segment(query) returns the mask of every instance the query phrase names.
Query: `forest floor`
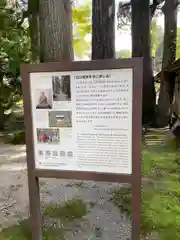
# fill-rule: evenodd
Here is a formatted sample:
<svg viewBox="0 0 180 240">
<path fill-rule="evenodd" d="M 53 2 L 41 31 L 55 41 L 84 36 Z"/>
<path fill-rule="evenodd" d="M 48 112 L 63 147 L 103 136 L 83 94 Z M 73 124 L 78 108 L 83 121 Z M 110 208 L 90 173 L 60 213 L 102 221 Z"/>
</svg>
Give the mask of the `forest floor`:
<svg viewBox="0 0 180 240">
<path fill-rule="evenodd" d="M 50 179 L 40 179 L 40 186 L 42 213 L 44 221 L 44 240 L 58 239 L 63 240 L 65 239 L 70 240 L 91 240 L 95 239 L 112 240 L 126 240 L 130 239 L 131 225 L 130 221 L 124 212 L 123 215 L 118 208 L 110 200 L 113 190 L 123 186 L 119 184 L 90 182 L 82 181 L 77 181 Z M 0 240 L 31 240 L 27 227 L 23 220 L 28 218 L 29 209 L 28 208 L 28 187 L 27 180 L 26 159 L 25 146 L 14 146 L 0 143 L 0 226 L 2 231 L 0 234 Z M 60 231 L 54 228 L 55 224 L 59 223 L 60 218 Z"/>
<path fill-rule="evenodd" d="M 142 155 L 142 180 L 141 197 L 141 231 L 142 239 L 157 240 L 166 240 L 173 239 L 180 240 L 180 169 L 180 150 L 175 139 L 170 139 L 162 144 L 165 132 L 163 131 L 154 130 L 154 132 L 147 133 L 146 138 L 146 144 L 143 148 Z M 132 207 L 131 203 L 132 197 L 132 191 L 131 187 L 125 188 L 117 188 L 113 193 L 112 200 L 116 206 L 118 206 L 121 211 L 127 213 L 127 215 L 131 217 L 132 213 Z"/>
<path fill-rule="evenodd" d="M 131 240 L 131 200 L 132 194 L 131 189 L 127 184 L 107 183 L 102 183 L 94 182 L 51 179 L 40 179 L 41 207 L 43 236 L 42 240 L 110 240 Z M 179 218 L 180 214 L 180 205 L 179 201 L 180 197 L 180 151 L 174 147 L 173 141 L 163 145 L 161 144 L 166 131 L 162 130 L 151 130 L 145 137 L 145 144 L 142 153 L 143 158 L 142 171 L 142 198 L 141 221 L 141 229 L 142 239 L 159 240 L 180 239 L 180 222 Z M 28 222 L 28 192 L 26 162 L 25 146 L 14 146 L 0 143 L 0 225 L 1 229 L 0 236 L 0 240 L 31 240 Z"/>
</svg>

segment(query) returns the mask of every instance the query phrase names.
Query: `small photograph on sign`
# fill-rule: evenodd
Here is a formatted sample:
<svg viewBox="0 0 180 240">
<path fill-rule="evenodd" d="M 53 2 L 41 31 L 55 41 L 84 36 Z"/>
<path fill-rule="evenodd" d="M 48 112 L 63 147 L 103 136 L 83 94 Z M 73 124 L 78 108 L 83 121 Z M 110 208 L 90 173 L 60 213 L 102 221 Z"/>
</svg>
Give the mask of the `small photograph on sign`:
<svg viewBox="0 0 180 240">
<path fill-rule="evenodd" d="M 71 92 L 70 79 L 70 75 L 64 75 L 62 76 L 52 76 L 52 81 L 53 97 L 53 101 L 71 101 Z"/>
<path fill-rule="evenodd" d="M 37 139 L 38 143 L 51 144 L 59 144 L 60 139 L 59 134 L 59 129 L 42 128 L 38 128 L 37 131 Z"/>
<path fill-rule="evenodd" d="M 36 104 L 36 109 L 51 109 L 52 107 L 52 93 L 51 89 L 38 89 L 38 91 L 37 89 L 35 94 Z"/>
<path fill-rule="evenodd" d="M 50 127 L 65 128 L 70 127 L 71 129 L 72 125 L 72 112 L 70 111 L 53 111 L 49 112 L 49 125 Z"/>
</svg>

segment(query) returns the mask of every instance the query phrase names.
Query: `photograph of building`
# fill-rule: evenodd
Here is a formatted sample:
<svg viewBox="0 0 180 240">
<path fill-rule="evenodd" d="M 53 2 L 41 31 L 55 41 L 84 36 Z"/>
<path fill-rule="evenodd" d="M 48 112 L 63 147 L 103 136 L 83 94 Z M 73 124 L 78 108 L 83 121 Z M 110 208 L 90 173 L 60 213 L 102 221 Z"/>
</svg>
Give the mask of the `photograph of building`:
<svg viewBox="0 0 180 240">
<path fill-rule="evenodd" d="M 70 81 L 70 75 L 66 75 L 59 77 L 57 76 L 53 76 L 52 79 L 53 97 L 53 101 L 69 101 L 71 100 L 71 96 Z"/>
<path fill-rule="evenodd" d="M 62 127 L 66 128 L 68 127 L 72 127 L 72 112 L 70 111 L 52 111 L 50 112 L 49 113 L 49 127 L 56 127 L 60 128 Z"/>
</svg>

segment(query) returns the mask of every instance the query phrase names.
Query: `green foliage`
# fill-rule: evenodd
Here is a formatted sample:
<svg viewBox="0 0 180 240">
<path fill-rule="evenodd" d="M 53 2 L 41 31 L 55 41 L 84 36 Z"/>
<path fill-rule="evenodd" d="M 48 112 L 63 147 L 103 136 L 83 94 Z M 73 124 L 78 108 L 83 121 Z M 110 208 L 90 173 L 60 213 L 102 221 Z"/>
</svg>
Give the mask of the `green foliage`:
<svg viewBox="0 0 180 240">
<path fill-rule="evenodd" d="M 177 35 L 176 48 L 176 58 L 179 59 L 180 57 L 180 28 L 177 28 Z"/>
<path fill-rule="evenodd" d="M 31 233 L 29 226 L 29 220 L 22 220 L 24 221 L 20 221 L 17 225 L 3 229 L 1 233 L 0 231 L 0 239 L 3 240 L 32 240 Z M 62 239 L 60 240 L 65 240 L 65 237 L 62 229 L 56 226 L 52 227 L 47 228 L 49 229 L 43 229 L 42 238 L 42 240 L 56 240 Z"/>
<path fill-rule="evenodd" d="M 20 90 L 18 86 L 17 89 L 14 85 L 14 84 L 9 83 L 7 78 L 5 77 L 4 77 L 0 85 L 0 129 L 4 129 L 5 127 L 5 125 L 11 117 L 12 115 L 12 110 L 15 106 L 17 101 L 19 100 L 20 96 Z"/>
<path fill-rule="evenodd" d="M 22 25 L 22 12 L 15 9 L 11 9 L 5 8 L 1 0 L 0 23 L 1 21 L 0 28 L 0 128 L 3 129 L 5 123 L 9 116 L 10 111 L 8 112 L 14 105 L 19 99 L 22 93 L 21 92 L 20 69 L 20 63 L 29 61 L 30 53 L 29 48 L 30 50 L 30 40 L 29 40 L 27 27 Z"/>
<path fill-rule="evenodd" d="M 151 34 L 152 48 L 152 56 L 155 56 L 156 47 L 158 43 L 157 42 L 157 29 L 158 31 L 157 26 L 156 20 L 152 20 L 154 21 L 151 21 Z"/>
<path fill-rule="evenodd" d="M 4 132 L 10 133 L 14 132 L 21 131 L 24 129 L 24 117 L 22 113 L 21 114 L 16 112 L 15 111 L 13 107 L 12 111 L 11 115 L 10 113 L 4 127 Z"/>
<path fill-rule="evenodd" d="M 11 9 L 6 7 L 6 0 L 0 2 L 1 11 L 0 12 L 0 78 L 0 130 L 3 131 L 5 127 L 11 129 L 10 123 L 17 128 L 15 125 L 17 118 L 13 124 L 12 119 L 12 108 L 14 108 L 17 102 L 22 96 L 20 73 L 20 64 L 24 62 L 30 62 L 32 55 L 31 56 L 30 35 L 27 19 L 23 21 L 23 10 L 15 8 Z M 91 32 L 91 6 L 90 1 L 84 3 L 77 8 L 73 9 L 74 38 L 74 46 L 76 55 L 81 56 L 89 52 L 90 48 L 90 43 L 86 40 L 86 36 Z M 13 141 L 14 143 L 18 142 L 18 138 L 16 135 Z"/>
<path fill-rule="evenodd" d="M 131 56 L 131 51 L 128 49 L 123 49 L 118 52 L 118 56 L 116 57 L 125 58 L 130 58 Z"/>
<path fill-rule="evenodd" d="M 81 200 L 76 199 L 72 199 L 72 200 L 67 201 L 64 206 L 57 205 L 51 204 L 46 205 L 43 213 L 43 217 L 42 219 L 46 220 L 46 224 L 41 224 L 43 225 L 42 230 L 42 240 L 64 240 L 66 239 L 65 234 L 65 232 L 62 225 L 60 223 L 59 225 L 58 219 L 62 221 L 72 221 L 76 219 L 80 219 L 87 214 L 87 208 L 85 203 Z M 21 221 L 19 223 L 10 227 L 3 229 L 0 233 L 0 239 L 3 240 L 31 240 L 31 232 L 29 226 L 29 219 Z M 53 226 L 48 226 L 48 218 L 46 217 L 54 218 L 56 221 L 53 222 Z"/>
<path fill-rule="evenodd" d="M 87 2 L 81 5 L 77 8 L 73 8 L 73 18 L 74 36 L 74 46 L 75 54 L 78 56 L 82 56 L 89 52 L 90 48 L 90 43 L 86 38 L 91 32 L 92 31 L 91 20 L 91 5 L 90 1 L 87 1 Z"/>
<path fill-rule="evenodd" d="M 7 138 L 7 142 L 8 142 L 14 145 L 25 144 L 25 133 L 24 131 L 20 131 L 15 133 L 14 133 Z"/>
<path fill-rule="evenodd" d="M 155 57 L 155 68 L 156 72 L 159 72 L 161 70 L 161 66 L 163 50 L 163 30 L 161 26 L 157 25 L 157 21 L 155 17 L 151 22 L 151 35 L 152 51 L 152 57 Z"/>
<path fill-rule="evenodd" d="M 47 229 L 43 232 L 43 236 L 42 240 L 64 240 L 68 239 L 66 238 L 62 229 L 57 227 L 51 227 Z"/>
<path fill-rule="evenodd" d="M 45 215 L 54 218 L 59 218 L 62 220 L 68 220 L 79 219 L 86 215 L 87 213 L 87 207 L 85 203 L 81 200 L 77 199 L 74 200 L 74 199 L 66 202 L 64 206 L 57 205 L 51 204 L 47 205 L 44 212 Z"/>
<path fill-rule="evenodd" d="M 141 219 L 142 217 L 141 226 L 141 231 L 142 235 L 147 235 L 151 233 L 158 233 L 158 240 L 167 240 L 171 238 L 176 240 L 180 239 L 180 176 L 180 153 L 173 148 L 168 146 L 164 147 L 151 147 L 144 149 L 143 154 L 143 160 L 142 175 L 146 180 L 142 187 L 142 198 Z M 111 200 L 123 211 L 125 211 L 131 218 L 131 204 L 132 192 L 130 186 L 129 188 L 115 189 L 112 193 Z"/>
<path fill-rule="evenodd" d="M 5 74 L 8 78 L 15 78 L 19 77 L 20 69 L 20 63 L 23 62 L 27 62 L 29 61 L 30 53 L 30 39 L 29 39 L 27 26 L 23 25 L 22 22 L 22 14 L 21 12 L 10 9 L 5 9 L 1 11 L 0 18 L 1 25 L 0 26 L 0 59 L 1 67 Z"/>
<path fill-rule="evenodd" d="M 6 228 L 1 231 L 3 232 L 0 232 L 0 239 L 3 240 L 31 240 L 31 233 L 29 229 L 28 222 L 28 220 L 22 220 L 24 221 L 20 221 L 18 224 L 11 227 Z"/>
</svg>

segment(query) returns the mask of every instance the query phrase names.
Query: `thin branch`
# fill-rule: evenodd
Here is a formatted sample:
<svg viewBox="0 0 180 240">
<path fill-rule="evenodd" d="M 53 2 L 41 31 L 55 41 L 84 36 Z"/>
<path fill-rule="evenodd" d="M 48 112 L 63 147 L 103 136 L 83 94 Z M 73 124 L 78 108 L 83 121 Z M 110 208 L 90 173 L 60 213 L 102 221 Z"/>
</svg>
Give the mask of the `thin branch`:
<svg viewBox="0 0 180 240">
<path fill-rule="evenodd" d="M 124 8 L 126 8 L 131 6 L 131 0 L 130 2 L 124 3 L 118 3 Z"/>
<path fill-rule="evenodd" d="M 153 0 L 153 3 L 150 5 L 151 17 L 153 17 L 158 6 L 162 4 L 165 0 Z M 129 10 L 130 10 L 131 6 L 131 1 L 130 1 L 126 3 L 119 3 L 119 17 L 122 13 L 124 16 L 124 13 L 122 12 Z"/>
<path fill-rule="evenodd" d="M 165 0 L 153 0 L 153 2 L 150 6 L 151 13 L 151 17 L 153 17 L 158 6 L 162 4 L 164 1 Z"/>
</svg>

